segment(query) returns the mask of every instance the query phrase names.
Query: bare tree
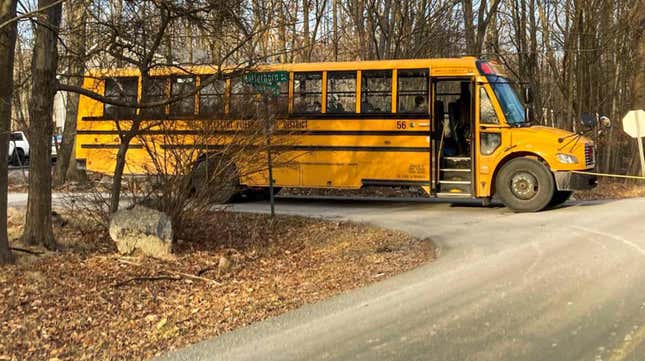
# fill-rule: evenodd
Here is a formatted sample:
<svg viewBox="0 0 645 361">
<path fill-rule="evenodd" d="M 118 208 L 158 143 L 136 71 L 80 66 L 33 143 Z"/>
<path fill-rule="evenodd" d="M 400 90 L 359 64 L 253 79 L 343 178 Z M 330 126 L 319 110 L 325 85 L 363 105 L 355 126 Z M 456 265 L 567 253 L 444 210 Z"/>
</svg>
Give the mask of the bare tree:
<svg viewBox="0 0 645 361">
<path fill-rule="evenodd" d="M 51 165 L 52 117 L 53 103 L 56 90 L 56 73 L 58 62 L 58 35 L 61 19 L 62 7 L 61 3 L 54 0 L 39 0 L 38 5 L 41 9 L 46 8 L 37 18 L 35 29 L 35 39 L 31 70 L 32 74 L 32 91 L 29 109 L 30 162 L 29 181 L 29 190 L 26 221 L 23 237 L 23 242 L 32 245 L 42 245 L 49 249 L 57 248 L 53 233 L 51 217 L 52 197 L 51 188 L 52 184 Z"/>
<path fill-rule="evenodd" d="M 632 46 L 635 52 L 634 61 L 636 68 L 633 74 L 631 89 L 632 89 L 632 96 L 631 105 L 632 109 L 643 109 L 645 106 L 645 35 L 645 2 L 642 0 L 635 0 L 630 16 L 634 31 L 632 42 Z"/>
<path fill-rule="evenodd" d="M 474 56 L 481 56 L 484 43 L 489 27 L 490 21 L 495 17 L 500 0 L 493 0 L 489 3 L 485 0 L 481 0 L 475 17 L 472 0 L 462 0 L 462 9 L 464 17 L 465 36 L 467 53 Z"/>
<path fill-rule="evenodd" d="M 82 85 L 83 75 L 85 68 L 86 55 L 85 43 L 87 40 L 86 28 L 87 8 L 84 0 L 76 0 L 68 2 L 65 8 L 66 12 L 66 21 L 67 27 L 65 36 L 66 40 L 67 57 L 66 62 L 67 68 L 64 75 L 67 75 L 69 84 L 80 87 Z M 54 184 L 59 186 L 65 183 L 68 178 L 78 181 L 84 181 L 86 177 L 85 173 L 77 168 L 74 159 L 74 144 L 76 129 L 77 115 L 79 100 L 79 93 L 68 93 L 66 108 L 66 116 L 63 133 L 62 142 L 58 151 L 58 157 L 54 177 Z"/>
<path fill-rule="evenodd" d="M 7 204 L 8 170 L 8 157 L 9 139 L 11 120 L 11 112 L 13 81 L 14 52 L 16 40 L 16 22 L 12 21 L 0 29 L 0 71 L 0 83 L 4 85 L 0 89 L 0 225 L 7 225 Z M 8 240 L 7 227 L 3 227 L 0 231 L 0 264 L 12 263 L 14 259 L 8 244 Z M 0 3 L 0 23 L 4 23 L 13 19 L 16 15 L 17 0 L 2 0 Z"/>
</svg>

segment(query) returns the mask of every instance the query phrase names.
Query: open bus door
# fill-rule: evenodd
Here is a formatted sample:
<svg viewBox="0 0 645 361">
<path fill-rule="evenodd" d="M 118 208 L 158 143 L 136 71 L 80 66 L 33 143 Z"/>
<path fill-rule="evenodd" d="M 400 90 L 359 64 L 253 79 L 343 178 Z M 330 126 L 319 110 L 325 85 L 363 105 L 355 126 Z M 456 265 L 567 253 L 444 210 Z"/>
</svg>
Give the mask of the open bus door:
<svg viewBox="0 0 645 361">
<path fill-rule="evenodd" d="M 474 107 L 475 103 L 473 78 L 434 78 L 432 86 L 434 96 L 435 154 L 435 185 L 434 192 L 437 197 L 444 198 L 469 198 L 474 195 L 473 182 L 473 171 L 474 167 L 472 154 L 474 154 L 472 137 L 475 126 Z"/>
</svg>

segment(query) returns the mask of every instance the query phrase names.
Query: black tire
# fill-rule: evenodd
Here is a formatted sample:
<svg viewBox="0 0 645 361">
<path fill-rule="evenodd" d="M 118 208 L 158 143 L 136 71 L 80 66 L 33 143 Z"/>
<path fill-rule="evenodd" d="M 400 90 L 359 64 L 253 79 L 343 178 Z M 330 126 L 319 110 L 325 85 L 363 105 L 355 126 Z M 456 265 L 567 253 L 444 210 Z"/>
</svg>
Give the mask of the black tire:
<svg viewBox="0 0 645 361">
<path fill-rule="evenodd" d="M 517 158 L 508 162 L 502 167 L 497 175 L 495 182 L 495 193 L 502 202 L 509 208 L 516 212 L 537 212 L 547 207 L 553 198 L 555 191 L 555 182 L 552 174 L 546 166 L 537 160 L 526 158 Z"/>
<path fill-rule="evenodd" d="M 10 160 L 10 164 L 16 166 L 22 166 L 26 165 L 26 157 L 23 149 L 21 148 L 15 148 Z"/>
<path fill-rule="evenodd" d="M 554 193 L 552 198 L 548 206 L 551 207 L 556 207 L 564 203 L 570 198 L 573 193 L 573 191 L 557 191 L 557 189 Z"/>
<path fill-rule="evenodd" d="M 270 200 L 270 188 L 268 187 L 263 187 L 261 193 L 261 200 Z M 275 187 L 275 185 L 273 189 L 274 193 L 274 197 L 276 195 L 280 192 L 281 188 L 282 187 Z"/>
<path fill-rule="evenodd" d="M 209 200 L 210 202 L 218 204 L 224 204 L 230 202 L 240 190 L 237 172 L 233 165 L 226 166 L 226 169 L 218 170 L 223 164 L 219 158 L 202 159 L 197 162 L 191 174 L 190 181 L 190 189 L 194 196 Z M 219 174 L 213 174 L 217 169 Z"/>
</svg>

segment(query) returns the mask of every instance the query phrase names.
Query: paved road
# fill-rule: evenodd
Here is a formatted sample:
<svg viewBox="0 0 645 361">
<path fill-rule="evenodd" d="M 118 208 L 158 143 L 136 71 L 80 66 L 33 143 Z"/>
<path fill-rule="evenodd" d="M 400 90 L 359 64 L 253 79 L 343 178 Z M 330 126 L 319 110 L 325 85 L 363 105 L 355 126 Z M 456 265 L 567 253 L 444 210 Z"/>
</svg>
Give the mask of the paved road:
<svg viewBox="0 0 645 361">
<path fill-rule="evenodd" d="M 277 207 L 278 212 L 360 221 L 409 232 L 420 237 L 432 237 L 442 253 L 437 261 L 401 275 L 230 333 L 164 356 L 159 360 L 348 360 L 529 361 L 645 361 L 645 202 L 644 198 L 619 201 L 574 203 L 560 209 L 531 214 L 514 214 L 503 208 L 487 208 L 429 203 L 405 203 L 281 200 Z M 240 211 L 267 211 L 267 205 L 252 203 L 235 206 Z"/>
<path fill-rule="evenodd" d="M 441 249 L 440 258 L 435 262 L 390 279 L 206 341 L 164 356 L 160 360 L 453 360 L 498 360 L 599 361 L 645 360 L 645 198 L 599 203 L 579 203 L 555 210 L 532 214 L 512 214 L 504 208 L 485 208 L 426 203 L 358 203 L 331 201 L 282 201 L 278 203 L 278 212 L 355 220 L 407 231 L 419 237 L 431 237 Z M 243 204 L 235 207 L 244 211 L 267 211 L 264 204 Z"/>
</svg>

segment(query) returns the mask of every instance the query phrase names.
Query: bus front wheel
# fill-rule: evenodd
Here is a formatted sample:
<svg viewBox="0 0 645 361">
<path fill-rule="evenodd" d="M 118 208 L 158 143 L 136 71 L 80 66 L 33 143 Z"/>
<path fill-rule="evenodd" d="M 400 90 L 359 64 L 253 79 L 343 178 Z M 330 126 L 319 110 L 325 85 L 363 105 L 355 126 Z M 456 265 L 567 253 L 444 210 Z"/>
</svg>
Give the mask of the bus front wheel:
<svg viewBox="0 0 645 361">
<path fill-rule="evenodd" d="M 552 200 L 555 190 L 555 182 L 553 176 L 547 167 L 539 161 L 528 158 L 516 158 L 505 164 L 500 170 L 496 178 L 495 185 L 495 193 L 506 206 L 516 212 L 534 212 L 542 210 L 549 205 Z"/>
</svg>

